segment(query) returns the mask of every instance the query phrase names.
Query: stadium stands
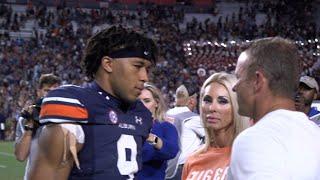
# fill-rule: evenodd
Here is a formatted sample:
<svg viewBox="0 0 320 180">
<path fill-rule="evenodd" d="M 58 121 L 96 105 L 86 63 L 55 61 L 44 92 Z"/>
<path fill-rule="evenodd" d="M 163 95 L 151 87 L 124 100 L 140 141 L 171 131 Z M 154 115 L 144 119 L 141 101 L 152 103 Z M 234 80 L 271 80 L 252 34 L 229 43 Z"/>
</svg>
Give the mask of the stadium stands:
<svg viewBox="0 0 320 180">
<path fill-rule="evenodd" d="M 241 51 L 241 46 L 248 41 L 260 37 L 273 36 L 277 35 L 294 39 L 299 46 L 305 73 L 313 75 L 320 78 L 320 48 L 319 29 L 316 25 L 313 15 L 312 1 L 307 1 L 303 4 L 280 1 L 253 1 L 249 3 L 237 2 L 216 4 L 216 10 L 209 14 L 195 14 L 187 13 L 182 9 L 175 6 L 167 6 L 152 4 L 145 4 L 141 6 L 136 6 L 136 10 L 103 8 L 94 9 L 60 6 L 46 6 L 42 4 L 35 6 L 34 4 L 20 5 L 0 4 L 0 62 L 3 66 L 0 70 L 1 90 L 0 106 L 8 121 L 13 122 L 19 113 L 23 102 L 33 97 L 37 81 L 42 73 L 53 73 L 61 77 L 64 84 L 72 83 L 80 85 L 86 83 L 87 79 L 82 72 L 79 62 L 82 55 L 82 50 L 88 37 L 93 33 L 112 24 L 118 24 L 131 27 L 154 38 L 160 46 L 160 60 L 153 72 L 152 80 L 163 92 L 168 102 L 172 107 L 174 91 L 182 82 L 194 84 L 200 86 L 209 75 L 216 71 L 233 71 L 237 57 Z"/>
</svg>

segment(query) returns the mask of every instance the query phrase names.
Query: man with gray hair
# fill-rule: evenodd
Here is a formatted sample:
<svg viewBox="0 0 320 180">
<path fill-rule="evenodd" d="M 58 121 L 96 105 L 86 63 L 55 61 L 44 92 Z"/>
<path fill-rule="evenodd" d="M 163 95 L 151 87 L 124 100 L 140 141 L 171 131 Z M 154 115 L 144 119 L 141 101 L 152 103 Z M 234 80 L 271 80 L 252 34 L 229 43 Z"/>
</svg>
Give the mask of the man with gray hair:
<svg viewBox="0 0 320 180">
<path fill-rule="evenodd" d="M 187 87 L 184 85 L 182 85 L 177 88 L 176 93 L 176 97 L 175 107 L 167 111 L 167 116 L 174 119 L 174 124 L 177 129 L 179 135 L 180 145 L 179 143 L 180 148 L 179 152 L 174 159 L 168 161 L 168 166 L 166 172 L 166 179 L 175 180 L 180 180 L 184 163 L 190 154 L 197 150 L 202 143 L 203 138 L 205 133 L 204 130 L 203 125 L 200 119 L 199 115 L 193 112 L 197 106 L 197 94 L 195 88 Z"/>
<path fill-rule="evenodd" d="M 301 71 L 300 59 L 297 47 L 292 41 L 278 37 L 266 38 L 256 40 L 243 52 L 240 55 L 237 62 L 235 73 L 238 80 L 233 89 L 237 94 L 237 98 L 239 105 L 239 114 L 253 119 L 255 124 L 238 135 L 232 146 L 231 161 L 228 176 L 228 180 L 311 180 L 320 179 L 320 158 L 319 154 L 320 144 L 320 130 L 315 123 L 311 122 L 304 113 L 296 111 L 294 98 L 299 84 L 299 78 Z"/>
</svg>

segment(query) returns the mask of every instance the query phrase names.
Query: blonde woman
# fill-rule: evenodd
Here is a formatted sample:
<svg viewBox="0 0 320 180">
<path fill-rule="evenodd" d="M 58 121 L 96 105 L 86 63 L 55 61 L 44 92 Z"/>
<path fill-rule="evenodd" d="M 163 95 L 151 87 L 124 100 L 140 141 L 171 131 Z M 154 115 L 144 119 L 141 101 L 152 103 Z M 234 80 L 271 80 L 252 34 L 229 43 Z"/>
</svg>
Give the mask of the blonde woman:
<svg viewBox="0 0 320 180">
<path fill-rule="evenodd" d="M 175 157 L 179 150 L 178 139 L 178 134 L 176 128 L 170 122 L 164 121 L 164 116 L 167 109 L 162 95 L 159 89 L 153 85 L 149 83 L 145 83 L 144 88 L 140 94 L 139 98 L 143 103 L 150 111 L 153 117 L 153 125 L 151 131 L 147 140 L 143 147 L 142 155 L 142 159 L 143 163 L 142 170 L 138 174 L 138 179 L 163 180 L 165 177 L 165 172 L 167 165 L 167 160 L 171 159 Z"/>
<path fill-rule="evenodd" d="M 210 76 L 204 83 L 200 92 L 200 116 L 205 128 L 205 144 L 197 151 L 187 159 L 183 169 L 182 179 L 215 179 L 217 178 L 222 180 L 227 179 L 227 173 L 231 155 L 231 147 L 234 140 L 237 135 L 246 128 L 249 127 L 249 119 L 238 114 L 238 109 L 237 96 L 232 90 L 233 85 L 236 83 L 236 77 L 233 75 L 222 72 L 220 73 L 216 73 Z"/>
</svg>

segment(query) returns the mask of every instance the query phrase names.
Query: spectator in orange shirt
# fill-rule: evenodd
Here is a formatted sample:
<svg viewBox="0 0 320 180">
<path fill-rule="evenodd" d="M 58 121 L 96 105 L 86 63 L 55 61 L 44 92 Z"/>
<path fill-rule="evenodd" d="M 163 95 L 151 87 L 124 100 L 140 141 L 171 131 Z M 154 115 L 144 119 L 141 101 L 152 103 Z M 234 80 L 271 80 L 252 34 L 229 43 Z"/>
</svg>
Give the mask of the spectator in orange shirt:
<svg viewBox="0 0 320 180">
<path fill-rule="evenodd" d="M 238 114 L 238 106 L 236 94 L 232 90 L 232 88 L 236 82 L 236 76 L 222 72 L 220 73 L 216 73 L 210 76 L 204 83 L 201 89 L 200 96 L 200 116 L 205 128 L 205 143 L 201 148 L 188 158 L 184 165 L 182 177 L 183 180 L 200 179 L 215 179 L 217 178 L 222 180 L 226 179 L 226 177 L 230 161 L 231 151 L 231 146 L 236 136 L 242 131 L 249 126 L 249 118 L 247 118 Z"/>
</svg>

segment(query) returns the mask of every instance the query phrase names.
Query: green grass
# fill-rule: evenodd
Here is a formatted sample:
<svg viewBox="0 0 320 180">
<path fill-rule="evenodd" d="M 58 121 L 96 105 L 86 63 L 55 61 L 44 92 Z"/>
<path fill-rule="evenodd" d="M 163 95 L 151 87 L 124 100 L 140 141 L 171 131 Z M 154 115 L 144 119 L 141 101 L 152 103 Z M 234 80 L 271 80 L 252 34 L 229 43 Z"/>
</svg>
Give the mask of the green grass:
<svg viewBox="0 0 320 180">
<path fill-rule="evenodd" d="M 13 142 L 4 142 L 0 141 L 0 180 L 22 180 L 23 178 L 24 173 L 25 163 L 22 163 L 16 160 L 13 153 L 14 151 L 14 147 Z"/>
</svg>

